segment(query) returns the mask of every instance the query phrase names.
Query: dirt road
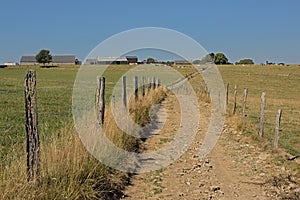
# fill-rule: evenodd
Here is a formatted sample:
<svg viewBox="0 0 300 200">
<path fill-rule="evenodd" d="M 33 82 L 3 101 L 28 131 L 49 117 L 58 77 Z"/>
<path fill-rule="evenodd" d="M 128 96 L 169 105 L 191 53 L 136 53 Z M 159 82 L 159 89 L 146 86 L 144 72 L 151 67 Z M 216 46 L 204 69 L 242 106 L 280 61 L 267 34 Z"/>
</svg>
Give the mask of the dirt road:
<svg viewBox="0 0 300 200">
<path fill-rule="evenodd" d="M 199 159 L 199 149 L 202 141 L 205 135 L 210 118 L 210 109 L 209 104 L 201 103 L 201 129 L 199 129 L 195 139 L 189 149 L 180 158 L 170 165 L 160 170 L 152 172 L 139 174 L 134 175 L 130 184 L 124 192 L 124 199 L 231 199 L 270 199 L 264 191 L 263 185 L 266 175 L 263 171 L 259 171 L 257 168 L 266 164 L 268 155 L 257 154 L 254 146 L 241 144 L 236 140 L 232 140 L 232 137 L 238 137 L 239 134 L 227 125 L 225 127 L 223 133 L 215 147 L 205 159 Z M 144 151 L 151 151 L 160 148 L 171 140 L 176 129 L 176 125 L 180 120 L 180 112 L 178 106 L 174 100 L 174 96 L 166 99 L 162 104 L 167 113 L 167 122 L 162 130 L 153 137 L 146 140 L 144 144 Z M 245 157 L 254 158 L 246 162 Z M 166 116 L 161 116 L 162 118 L 166 118 Z"/>
</svg>

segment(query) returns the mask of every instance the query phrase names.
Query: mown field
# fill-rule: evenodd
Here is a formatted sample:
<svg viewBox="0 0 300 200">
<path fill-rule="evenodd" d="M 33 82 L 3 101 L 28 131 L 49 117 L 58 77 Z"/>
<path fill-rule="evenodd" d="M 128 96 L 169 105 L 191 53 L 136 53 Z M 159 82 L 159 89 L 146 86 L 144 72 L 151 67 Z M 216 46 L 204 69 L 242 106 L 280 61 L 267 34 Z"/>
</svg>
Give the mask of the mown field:
<svg viewBox="0 0 300 200">
<path fill-rule="evenodd" d="M 241 115 L 242 92 L 244 88 L 248 88 L 247 118 L 248 123 L 244 131 L 247 134 L 256 136 L 257 132 L 261 92 L 267 92 L 267 101 L 265 121 L 265 136 L 269 143 L 268 148 L 272 150 L 272 143 L 274 135 L 275 121 L 276 114 L 278 109 L 283 109 L 279 147 L 285 149 L 292 155 L 300 155 L 300 66 L 218 66 L 224 80 L 224 84 L 229 83 L 230 87 L 229 92 L 229 101 L 228 112 L 230 113 L 232 109 L 233 89 L 236 83 L 238 90 L 238 106 L 237 115 Z M 71 108 L 72 104 L 72 90 L 78 67 L 72 66 L 63 66 L 56 68 L 44 68 L 34 67 L 37 72 L 38 105 L 39 117 L 39 131 L 42 144 L 58 144 L 56 139 L 65 138 L 59 144 L 64 146 L 64 142 L 68 142 L 68 145 L 72 146 L 72 141 L 63 137 L 71 132 L 75 133 L 73 126 L 72 112 Z M 0 176 L 3 181 L 0 186 L 7 189 L 7 185 L 14 183 L 4 182 L 11 165 L 16 162 L 20 165 L 18 170 L 25 169 L 25 129 L 24 98 L 24 78 L 26 71 L 33 67 L 12 67 L 10 68 L 0 69 L 0 148 L 1 172 Z M 106 98 L 108 100 L 115 82 L 121 77 L 121 75 L 133 67 L 130 66 L 115 66 L 107 70 L 104 75 L 107 77 L 107 87 Z M 192 83 L 198 91 L 201 78 L 191 79 Z M 188 68 L 177 68 L 184 74 L 188 74 L 194 70 Z M 62 196 L 43 196 L 45 198 L 60 197 Z M 70 190 L 67 186 L 61 191 Z M 66 196 L 71 198 L 70 194 L 67 192 Z M 25 176 L 24 172 L 17 174 Z M 85 150 L 79 150 L 80 154 Z M 77 138 L 76 143 L 80 143 Z M 53 146 L 47 150 L 52 148 L 57 149 Z M 77 177 L 80 180 L 81 175 Z M 64 160 L 63 156 L 60 161 Z M 9 192 L 13 193 L 14 189 Z M 52 152 L 48 152 L 50 156 Z M 23 163 L 17 162 L 21 160 Z"/>
</svg>

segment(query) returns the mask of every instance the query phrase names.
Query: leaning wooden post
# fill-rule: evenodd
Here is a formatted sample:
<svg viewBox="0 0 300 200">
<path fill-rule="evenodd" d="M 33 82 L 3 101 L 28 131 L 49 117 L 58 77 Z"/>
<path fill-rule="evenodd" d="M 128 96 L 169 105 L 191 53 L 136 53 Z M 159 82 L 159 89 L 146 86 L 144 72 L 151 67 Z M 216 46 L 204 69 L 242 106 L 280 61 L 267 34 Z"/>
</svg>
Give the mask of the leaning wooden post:
<svg viewBox="0 0 300 200">
<path fill-rule="evenodd" d="M 234 89 L 234 97 L 233 110 L 233 114 L 237 113 L 236 112 L 236 106 L 237 108 L 236 101 L 237 91 L 237 87 L 235 84 Z"/>
<path fill-rule="evenodd" d="M 243 98 L 243 106 L 242 113 L 243 121 L 247 115 L 246 112 L 246 107 L 247 99 L 248 89 L 246 88 L 244 89 Z"/>
<path fill-rule="evenodd" d="M 122 96 L 123 104 L 124 108 L 127 108 L 127 100 L 126 85 L 126 76 L 124 76 L 122 77 L 123 85 L 123 89 Z"/>
<path fill-rule="evenodd" d="M 161 82 L 159 78 L 157 80 L 157 87 L 160 87 L 161 86 Z"/>
<path fill-rule="evenodd" d="M 145 78 L 143 75 L 141 81 L 142 94 L 143 98 L 145 95 Z"/>
<path fill-rule="evenodd" d="M 155 90 L 156 86 L 156 80 L 154 76 L 152 79 L 152 89 Z"/>
<path fill-rule="evenodd" d="M 225 93 L 226 97 L 225 95 L 225 104 L 226 108 L 228 104 L 228 99 L 229 87 L 229 83 L 227 83 L 226 86 L 225 91 L 226 89 Z"/>
<path fill-rule="evenodd" d="M 263 137 L 264 133 L 264 116 L 265 112 L 266 98 L 266 93 L 264 92 L 262 92 L 261 99 L 260 117 L 259 120 L 259 136 L 262 137 Z"/>
<path fill-rule="evenodd" d="M 283 110 L 279 109 L 276 117 L 276 125 L 275 130 L 274 145 L 274 150 L 278 150 L 279 136 L 280 129 L 280 125 L 281 119 L 282 111 Z"/>
<path fill-rule="evenodd" d="M 148 77 L 148 93 L 150 91 L 152 87 L 151 83 L 151 79 L 152 78 Z"/>
<path fill-rule="evenodd" d="M 134 91 L 135 101 L 139 100 L 138 99 L 138 77 L 136 76 L 134 76 Z"/>
<path fill-rule="evenodd" d="M 26 140 L 27 168 L 27 178 L 28 182 L 31 182 L 38 185 L 40 182 L 40 175 L 41 177 L 40 168 L 40 144 L 38 132 L 38 119 L 37 104 L 36 91 L 37 93 L 36 86 L 36 75 L 35 71 L 31 70 L 26 73 L 25 79 L 25 102 L 26 124 Z"/>
<path fill-rule="evenodd" d="M 98 75 L 97 80 L 97 86 L 96 103 L 97 117 L 99 125 L 103 126 L 104 122 L 105 104 L 105 97 L 104 99 L 105 93 L 105 77 L 99 77 Z"/>
</svg>

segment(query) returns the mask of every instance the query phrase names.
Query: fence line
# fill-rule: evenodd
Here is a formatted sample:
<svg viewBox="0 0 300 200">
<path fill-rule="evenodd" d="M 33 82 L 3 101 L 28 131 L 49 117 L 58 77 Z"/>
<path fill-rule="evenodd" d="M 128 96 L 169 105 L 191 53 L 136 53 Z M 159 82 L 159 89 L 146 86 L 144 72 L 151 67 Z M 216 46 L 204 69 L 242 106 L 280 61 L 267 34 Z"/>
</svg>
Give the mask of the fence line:
<svg viewBox="0 0 300 200">
<path fill-rule="evenodd" d="M 260 137 L 264 137 L 264 124 L 265 118 L 266 98 L 266 92 L 262 92 L 261 97 L 261 101 L 259 118 L 258 127 L 258 134 Z M 280 109 L 277 111 L 276 120 L 275 130 L 274 137 L 274 150 L 278 150 L 279 136 L 280 130 L 280 126 L 282 115 L 282 109 Z M 245 87 L 243 93 L 242 112 L 242 116 L 243 120 L 242 121 L 243 125 L 245 125 L 245 118 L 247 117 L 246 110 L 247 99 L 248 93 L 248 89 L 246 88 Z M 234 86 L 233 103 L 233 110 L 232 114 L 235 114 L 237 110 L 237 85 Z"/>
</svg>

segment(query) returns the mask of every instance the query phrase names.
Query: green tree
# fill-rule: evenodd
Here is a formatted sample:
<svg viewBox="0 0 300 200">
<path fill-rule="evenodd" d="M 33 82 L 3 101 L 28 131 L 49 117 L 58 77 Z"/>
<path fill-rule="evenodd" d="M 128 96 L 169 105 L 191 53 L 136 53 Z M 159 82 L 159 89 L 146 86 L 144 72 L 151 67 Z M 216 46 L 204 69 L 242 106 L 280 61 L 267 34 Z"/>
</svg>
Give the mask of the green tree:
<svg viewBox="0 0 300 200">
<path fill-rule="evenodd" d="M 147 60 L 147 63 L 154 63 L 155 61 L 155 59 L 151 57 L 147 58 L 146 62 Z"/>
<path fill-rule="evenodd" d="M 35 57 L 38 63 L 42 63 L 45 66 L 46 63 L 48 63 L 52 62 L 52 55 L 51 55 L 49 50 L 46 50 L 44 49 L 40 51 L 36 56 L 37 57 Z"/>
<path fill-rule="evenodd" d="M 242 64 L 249 65 L 254 64 L 254 61 L 251 59 L 242 59 L 238 62 L 235 63 L 238 64 Z"/>
<path fill-rule="evenodd" d="M 213 60 L 211 61 L 214 61 L 215 55 L 212 51 L 211 53 L 207 54 L 211 57 L 209 58 Z"/>
<path fill-rule="evenodd" d="M 214 63 L 217 64 L 228 64 L 228 62 L 229 64 L 228 59 L 225 55 L 225 54 L 222 53 L 218 53 L 214 55 Z"/>
</svg>

